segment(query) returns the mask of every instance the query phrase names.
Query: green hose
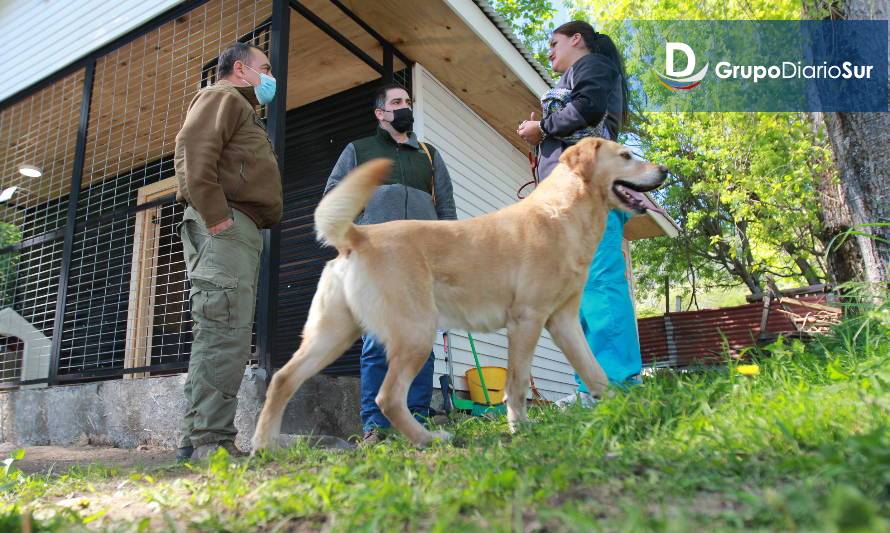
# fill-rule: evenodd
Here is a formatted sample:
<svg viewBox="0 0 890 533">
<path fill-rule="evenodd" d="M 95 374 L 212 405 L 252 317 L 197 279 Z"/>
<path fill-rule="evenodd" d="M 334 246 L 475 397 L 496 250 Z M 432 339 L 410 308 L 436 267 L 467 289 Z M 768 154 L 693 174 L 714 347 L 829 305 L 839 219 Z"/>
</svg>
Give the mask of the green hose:
<svg viewBox="0 0 890 533">
<path fill-rule="evenodd" d="M 486 383 L 475 347 L 474 342 L 472 336 L 468 330 L 467 334 L 469 342 L 474 359 L 476 368 L 480 379 L 480 383 L 482 388 L 487 405 L 492 405 Z"/>
</svg>

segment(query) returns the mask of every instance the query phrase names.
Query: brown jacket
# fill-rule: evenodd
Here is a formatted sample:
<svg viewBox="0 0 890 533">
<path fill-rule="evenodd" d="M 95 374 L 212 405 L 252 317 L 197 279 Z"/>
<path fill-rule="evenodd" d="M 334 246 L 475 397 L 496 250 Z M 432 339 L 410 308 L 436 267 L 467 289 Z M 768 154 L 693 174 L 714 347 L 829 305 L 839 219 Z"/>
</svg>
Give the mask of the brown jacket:
<svg viewBox="0 0 890 533">
<path fill-rule="evenodd" d="M 175 168 L 179 183 L 178 200 L 188 203 L 198 211 L 207 226 L 213 226 L 231 216 L 229 208 L 235 208 L 246 214 L 261 228 L 269 228 L 280 221 L 282 213 L 282 185 L 276 157 L 262 121 L 256 115 L 252 90 L 246 91 L 225 80 L 221 80 L 213 85 L 200 89 L 190 104 L 183 126 L 176 137 L 175 154 Z"/>
</svg>

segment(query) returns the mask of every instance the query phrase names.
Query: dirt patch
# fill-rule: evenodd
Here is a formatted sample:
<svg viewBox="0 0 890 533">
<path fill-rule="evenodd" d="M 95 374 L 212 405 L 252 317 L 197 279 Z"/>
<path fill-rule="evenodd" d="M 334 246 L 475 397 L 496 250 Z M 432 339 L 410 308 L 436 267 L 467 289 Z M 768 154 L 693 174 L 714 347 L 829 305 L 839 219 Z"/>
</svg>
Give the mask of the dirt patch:
<svg viewBox="0 0 890 533">
<path fill-rule="evenodd" d="M 74 466 L 84 466 L 92 464 L 100 464 L 106 466 L 131 467 L 148 467 L 166 465 L 175 463 L 176 450 L 144 447 L 132 449 L 96 446 L 77 446 L 69 447 L 47 446 L 26 446 L 23 460 L 14 462 L 16 467 L 26 473 L 60 473 Z M 9 443 L 1 443 L 0 448 L 0 458 L 4 458 L 20 447 Z"/>
</svg>

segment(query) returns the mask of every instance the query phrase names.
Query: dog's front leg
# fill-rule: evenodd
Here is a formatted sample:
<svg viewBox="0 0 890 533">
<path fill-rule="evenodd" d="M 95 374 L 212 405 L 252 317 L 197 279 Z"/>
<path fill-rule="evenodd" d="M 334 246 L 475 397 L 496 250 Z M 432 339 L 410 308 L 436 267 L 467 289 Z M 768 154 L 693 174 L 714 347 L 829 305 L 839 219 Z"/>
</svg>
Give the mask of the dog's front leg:
<svg viewBox="0 0 890 533">
<path fill-rule="evenodd" d="M 548 321 L 547 328 L 556 344 L 587 386 L 593 396 L 600 397 L 608 384 L 608 380 L 604 372 L 594 356 L 588 344 L 578 318 L 578 307 L 574 306 L 557 313 Z"/>
<path fill-rule="evenodd" d="M 507 327 L 508 333 L 508 370 L 506 388 L 507 417 L 511 432 L 516 432 L 519 424 L 528 422 L 526 399 L 527 390 L 529 386 L 531 361 L 544 323 L 543 319 L 536 317 L 522 317 L 509 320 Z"/>
</svg>

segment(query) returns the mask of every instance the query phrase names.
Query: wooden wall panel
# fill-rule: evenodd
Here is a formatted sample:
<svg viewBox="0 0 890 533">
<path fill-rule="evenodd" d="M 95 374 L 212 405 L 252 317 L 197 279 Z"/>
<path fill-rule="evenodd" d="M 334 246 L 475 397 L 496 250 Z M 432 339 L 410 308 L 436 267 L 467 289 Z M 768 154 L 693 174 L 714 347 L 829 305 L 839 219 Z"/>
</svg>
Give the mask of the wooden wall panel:
<svg viewBox="0 0 890 533">
<path fill-rule="evenodd" d="M 19 187 L 11 199 L 0 206 L 0 220 L 19 225 L 24 215 L 23 207 L 37 205 L 67 193 L 71 178 L 83 90 L 84 70 L 79 70 L 11 106 L 0 110 L 0 191 L 12 186 Z M 36 165 L 44 171 L 41 178 L 31 178 L 20 175 L 18 169 L 21 164 Z"/>
</svg>

